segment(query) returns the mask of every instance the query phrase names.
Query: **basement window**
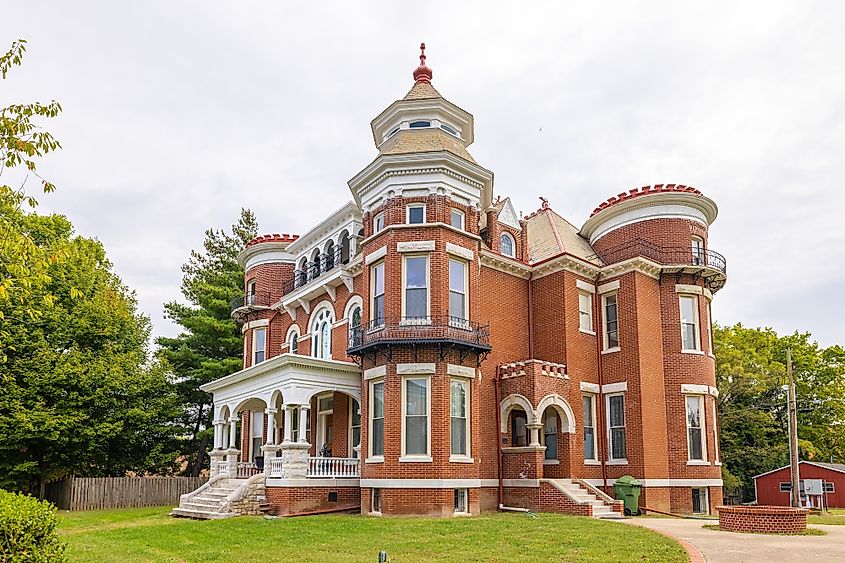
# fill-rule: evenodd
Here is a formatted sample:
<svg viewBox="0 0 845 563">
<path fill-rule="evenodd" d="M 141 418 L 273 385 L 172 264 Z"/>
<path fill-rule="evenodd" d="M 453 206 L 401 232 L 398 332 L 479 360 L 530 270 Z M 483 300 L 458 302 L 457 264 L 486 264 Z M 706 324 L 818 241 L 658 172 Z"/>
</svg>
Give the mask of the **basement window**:
<svg viewBox="0 0 845 563">
<path fill-rule="evenodd" d="M 455 489 L 454 494 L 454 510 L 455 514 L 464 514 L 468 513 L 468 490 L 464 488 L 462 489 Z"/>
<path fill-rule="evenodd" d="M 708 488 L 692 488 L 692 510 L 693 514 L 709 514 L 708 492 Z"/>
</svg>

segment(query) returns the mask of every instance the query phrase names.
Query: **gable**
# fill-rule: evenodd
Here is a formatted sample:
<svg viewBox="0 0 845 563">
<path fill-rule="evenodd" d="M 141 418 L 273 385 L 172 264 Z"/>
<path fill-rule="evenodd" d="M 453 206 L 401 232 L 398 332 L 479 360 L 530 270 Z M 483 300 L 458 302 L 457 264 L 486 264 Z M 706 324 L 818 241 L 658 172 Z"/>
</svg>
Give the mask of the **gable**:
<svg viewBox="0 0 845 563">
<path fill-rule="evenodd" d="M 518 230 L 522 230 L 520 224 L 513 206 L 509 198 L 507 198 L 498 216 L 498 221 L 503 224 Z"/>
</svg>

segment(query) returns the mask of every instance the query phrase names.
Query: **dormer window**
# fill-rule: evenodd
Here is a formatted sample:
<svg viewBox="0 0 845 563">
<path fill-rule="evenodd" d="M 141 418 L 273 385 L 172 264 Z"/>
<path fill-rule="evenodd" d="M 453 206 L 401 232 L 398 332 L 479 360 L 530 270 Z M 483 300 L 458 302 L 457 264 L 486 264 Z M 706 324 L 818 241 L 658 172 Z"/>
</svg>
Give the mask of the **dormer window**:
<svg viewBox="0 0 845 563">
<path fill-rule="evenodd" d="M 515 242 L 513 237 L 508 233 L 502 233 L 500 239 L 500 253 L 511 258 L 515 257 Z"/>
<path fill-rule="evenodd" d="M 457 137 L 459 136 L 458 132 L 453 128 L 445 124 L 440 124 L 440 128 L 450 134 Z"/>
<path fill-rule="evenodd" d="M 409 128 L 427 128 L 431 127 L 431 122 L 429 121 L 415 121 L 410 123 Z"/>
</svg>

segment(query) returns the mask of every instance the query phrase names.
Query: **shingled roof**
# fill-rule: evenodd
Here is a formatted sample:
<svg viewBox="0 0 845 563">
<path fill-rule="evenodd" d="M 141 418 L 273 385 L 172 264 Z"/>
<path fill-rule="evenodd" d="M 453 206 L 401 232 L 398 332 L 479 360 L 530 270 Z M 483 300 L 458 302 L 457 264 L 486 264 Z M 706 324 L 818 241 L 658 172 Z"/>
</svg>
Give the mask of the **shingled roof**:
<svg viewBox="0 0 845 563">
<path fill-rule="evenodd" d="M 529 263 L 537 263 L 563 253 L 567 253 L 596 265 L 602 265 L 588 241 L 579 234 L 579 229 L 548 207 L 544 207 L 525 218 L 527 227 Z"/>
<path fill-rule="evenodd" d="M 432 86 L 430 82 L 416 82 L 402 100 L 432 99 L 433 98 L 442 98 L 442 95 Z"/>
<path fill-rule="evenodd" d="M 379 152 L 384 155 L 393 154 L 406 154 L 432 152 L 447 151 L 475 164 L 476 162 L 460 141 L 442 130 L 430 128 L 431 129 L 415 129 L 401 130 L 395 134 L 392 140 L 385 143 L 379 148 Z"/>
</svg>

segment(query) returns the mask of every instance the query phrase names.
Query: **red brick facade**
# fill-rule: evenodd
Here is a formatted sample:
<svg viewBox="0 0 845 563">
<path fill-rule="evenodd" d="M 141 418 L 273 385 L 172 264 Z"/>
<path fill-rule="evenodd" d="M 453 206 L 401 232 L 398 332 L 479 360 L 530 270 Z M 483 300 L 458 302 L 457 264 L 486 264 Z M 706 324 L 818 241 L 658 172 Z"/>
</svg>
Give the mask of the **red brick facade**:
<svg viewBox="0 0 845 563">
<path fill-rule="evenodd" d="M 541 479 L 582 479 L 612 494 L 612 481 L 629 474 L 644 482 L 640 505 L 669 512 L 711 511 L 722 502 L 715 405 L 715 361 L 710 350 L 710 299 L 725 282 L 723 258 L 707 249 L 707 230 L 715 215 L 715 204 L 695 190 L 658 187 L 603 203 L 579 231 L 545 205 L 518 222 L 509 201 L 492 201 L 492 174 L 477 165 L 462 149 L 433 150 L 421 140 L 418 149 L 391 153 L 392 133 L 384 135 L 378 158 L 349 183 L 355 196 L 360 229 L 344 280 L 294 300 L 296 268 L 326 241 L 281 243 L 275 238 L 258 240 L 244 251 L 246 290 L 269 295 L 267 306 L 240 311 L 245 333 L 245 369 L 253 365 L 253 331 L 266 329 L 266 359 L 291 352 L 288 333 L 296 325 L 299 334 L 298 355 L 315 355 L 313 318 L 326 303 L 333 313 L 330 359 L 359 364 L 361 372 L 360 502 L 362 513 L 371 513 L 374 488 L 381 497 L 381 514 L 454 514 L 455 490 L 467 490 L 468 513 L 497 509 L 498 505 L 587 514 L 589 506 L 579 505 Z M 408 399 L 403 388 L 409 377 L 425 380 L 425 453 L 413 456 L 405 453 Z M 472 116 L 444 101 L 430 85 L 416 85 L 408 97 L 393 104 L 398 119 L 422 98 L 459 116 L 452 126 L 461 145 L 471 144 Z M 465 455 L 452 454 L 453 380 L 464 382 L 468 391 L 469 448 Z M 321 487 L 312 492 L 268 486 L 268 500 L 283 511 L 326 509 Z M 334 391 L 332 456 L 350 458 L 349 395 Z M 409 286 L 406 258 L 419 255 L 427 258 L 424 286 L 426 315 L 408 320 Z M 384 384 L 383 455 L 372 455 L 372 384 Z M 375 315 L 373 267 L 384 265 L 384 317 Z M 394 117 L 387 111 L 372 122 L 376 141 Z M 681 319 L 681 295 L 696 299 L 693 319 Z M 450 263 L 456 260 L 465 265 L 465 284 L 450 278 Z M 514 238 L 513 257 L 503 255 L 499 240 L 504 231 Z M 361 327 L 352 327 L 350 299 L 360 299 Z M 424 222 L 411 225 L 409 206 L 424 205 Z M 319 425 L 315 395 L 311 399 L 311 442 Z M 452 118 L 434 108 L 432 120 L 419 127 L 433 127 Z M 609 396 L 622 397 L 612 430 Z M 613 342 L 612 298 L 615 302 L 618 347 Z M 276 413 L 277 438 L 283 436 L 283 416 Z M 682 351 L 682 328 L 694 337 Z M 520 478 L 537 482 L 532 486 L 511 486 Z M 611 459 L 611 434 L 619 457 Z M 311 456 L 318 455 L 321 444 L 311 444 Z M 585 400 L 594 413 L 585 421 Z M 348 503 L 358 494 L 343 490 Z M 453 211 L 463 220 L 453 227 Z M 401 138 L 412 139 L 413 129 Z"/>
<path fill-rule="evenodd" d="M 807 530 L 807 517 L 810 510 L 777 506 L 717 506 L 719 517 L 719 526 L 721 530 L 733 532 L 779 534 L 799 534 Z"/>
</svg>

